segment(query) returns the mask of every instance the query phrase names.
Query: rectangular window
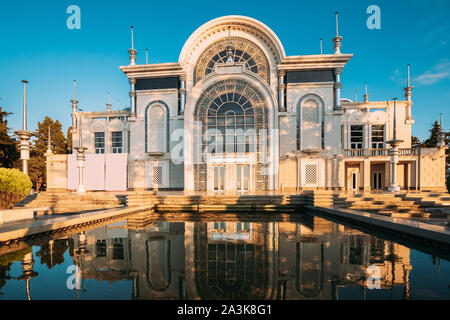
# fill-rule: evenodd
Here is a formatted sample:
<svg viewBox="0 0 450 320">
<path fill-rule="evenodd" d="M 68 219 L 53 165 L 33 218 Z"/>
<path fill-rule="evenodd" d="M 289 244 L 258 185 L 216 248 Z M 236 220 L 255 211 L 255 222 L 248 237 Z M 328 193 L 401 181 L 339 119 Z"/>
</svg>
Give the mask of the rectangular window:
<svg viewBox="0 0 450 320">
<path fill-rule="evenodd" d="M 112 149 L 112 153 L 122 153 L 123 140 L 122 137 L 122 132 L 118 131 L 116 132 L 111 132 Z"/>
<path fill-rule="evenodd" d="M 363 125 L 351 125 L 351 132 L 350 141 L 351 149 L 362 149 L 363 147 L 363 136 L 364 138 L 363 129 Z"/>
<path fill-rule="evenodd" d="M 103 132 L 96 132 L 95 134 L 94 132 L 95 148 L 95 153 L 97 154 L 101 154 L 105 153 L 105 133 Z"/>
<path fill-rule="evenodd" d="M 384 148 L 384 125 L 372 125 L 371 128 L 371 145 L 372 149 L 380 149 Z"/>
<path fill-rule="evenodd" d="M 96 245 L 96 256 L 99 257 L 106 257 L 107 250 L 106 241 L 107 240 L 97 240 Z"/>
<path fill-rule="evenodd" d="M 124 258 L 124 248 L 123 239 L 121 238 L 116 238 L 114 239 L 113 250 L 113 260 L 123 260 Z"/>
</svg>

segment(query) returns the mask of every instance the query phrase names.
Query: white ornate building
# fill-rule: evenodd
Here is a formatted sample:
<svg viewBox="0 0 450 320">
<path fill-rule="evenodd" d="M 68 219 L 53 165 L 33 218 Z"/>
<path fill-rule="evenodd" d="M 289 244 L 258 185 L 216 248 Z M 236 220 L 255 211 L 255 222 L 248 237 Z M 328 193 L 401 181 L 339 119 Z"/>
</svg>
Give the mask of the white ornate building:
<svg viewBox="0 0 450 320">
<path fill-rule="evenodd" d="M 120 67 L 130 82 L 131 108 L 124 110 L 112 110 L 109 105 L 106 111 L 80 112 L 77 108 L 77 100 L 73 99 L 72 134 L 74 147 L 81 145 L 86 148 L 85 183 L 88 190 L 115 189 L 167 189 L 191 191 L 248 191 L 320 189 L 354 190 L 386 189 L 391 188 L 434 190 L 445 189 L 445 158 L 444 147 L 437 149 L 411 149 L 412 101 L 409 80 L 405 89 L 405 101 L 389 101 L 370 101 L 366 92 L 363 103 L 341 98 L 341 75 L 346 64 L 354 55 L 340 52 L 342 36 L 334 37 L 334 54 L 286 56 L 283 45 L 271 29 L 257 20 L 242 16 L 225 16 L 213 20 L 201 26 L 189 37 L 180 54 L 178 62 L 155 64 L 136 64 L 136 50 L 130 49 L 130 65 Z M 74 155 L 49 155 L 48 187 L 74 189 L 77 183 Z M 111 187 L 110 176 L 119 176 L 116 187 Z"/>
</svg>

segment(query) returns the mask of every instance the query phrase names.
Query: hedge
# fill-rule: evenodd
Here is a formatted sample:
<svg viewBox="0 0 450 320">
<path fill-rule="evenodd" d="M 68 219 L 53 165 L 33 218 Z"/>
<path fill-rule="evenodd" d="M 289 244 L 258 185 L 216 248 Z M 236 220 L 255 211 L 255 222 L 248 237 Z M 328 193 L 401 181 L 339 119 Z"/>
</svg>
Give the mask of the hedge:
<svg viewBox="0 0 450 320">
<path fill-rule="evenodd" d="M 0 168 L 0 208 L 4 209 L 8 209 L 12 207 L 15 203 L 20 201 L 29 194 L 32 186 L 32 182 L 28 176 L 17 169 Z"/>
</svg>

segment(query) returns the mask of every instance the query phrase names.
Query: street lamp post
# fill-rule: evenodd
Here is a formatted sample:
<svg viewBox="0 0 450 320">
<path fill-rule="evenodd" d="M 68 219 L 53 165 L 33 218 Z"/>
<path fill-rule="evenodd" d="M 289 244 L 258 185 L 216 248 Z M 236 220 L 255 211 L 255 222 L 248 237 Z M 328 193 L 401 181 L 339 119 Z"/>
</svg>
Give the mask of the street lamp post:
<svg viewBox="0 0 450 320">
<path fill-rule="evenodd" d="M 23 166 L 22 168 L 23 173 L 28 174 L 28 163 L 30 151 L 30 144 L 29 140 L 32 135 L 32 133 L 27 130 L 27 112 L 26 89 L 26 85 L 29 81 L 23 80 L 22 81 L 24 87 L 23 100 L 23 130 L 16 130 L 15 132 L 18 136 L 20 140 L 19 151 L 20 149 L 20 158 L 22 161 Z"/>
<path fill-rule="evenodd" d="M 397 177 L 396 179 L 397 174 L 398 154 L 398 146 L 404 140 L 397 139 L 396 130 L 397 130 L 396 125 L 396 102 L 397 98 L 393 98 L 394 103 L 393 118 L 393 139 L 386 142 L 391 145 L 391 149 L 389 151 L 390 156 L 391 154 L 390 169 L 391 173 L 390 178 L 390 185 L 388 189 L 391 192 L 397 192 L 401 190 L 397 183 Z"/>
</svg>

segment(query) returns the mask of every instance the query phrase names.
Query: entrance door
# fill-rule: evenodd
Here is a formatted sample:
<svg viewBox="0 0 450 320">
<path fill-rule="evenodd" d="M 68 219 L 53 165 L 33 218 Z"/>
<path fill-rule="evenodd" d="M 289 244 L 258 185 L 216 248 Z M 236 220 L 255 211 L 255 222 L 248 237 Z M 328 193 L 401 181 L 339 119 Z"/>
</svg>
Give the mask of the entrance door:
<svg viewBox="0 0 450 320">
<path fill-rule="evenodd" d="M 214 169 L 214 191 L 224 191 L 225 189 L 226 166 L 215 166 Z"/>
<path fill-rule="evenodd" d="M 249 191 L 250 170 L 250 166 L 248 165 L 237 165 L 236 168 L 236 187 L 237 191 Z"/>
<path fill-rule="evenodd" d="M 374 172 L 373 175 L 373 189 L 377 190 L 382 188 L 381 183 L 381 172 Z"/>
<path fill-rule="evenodd" d="M 351 189 L 353 190 L 357 190 L 358 188 L 358 174 L 357 172 L 353 172 L 352 174 Z"/>
</svg>

